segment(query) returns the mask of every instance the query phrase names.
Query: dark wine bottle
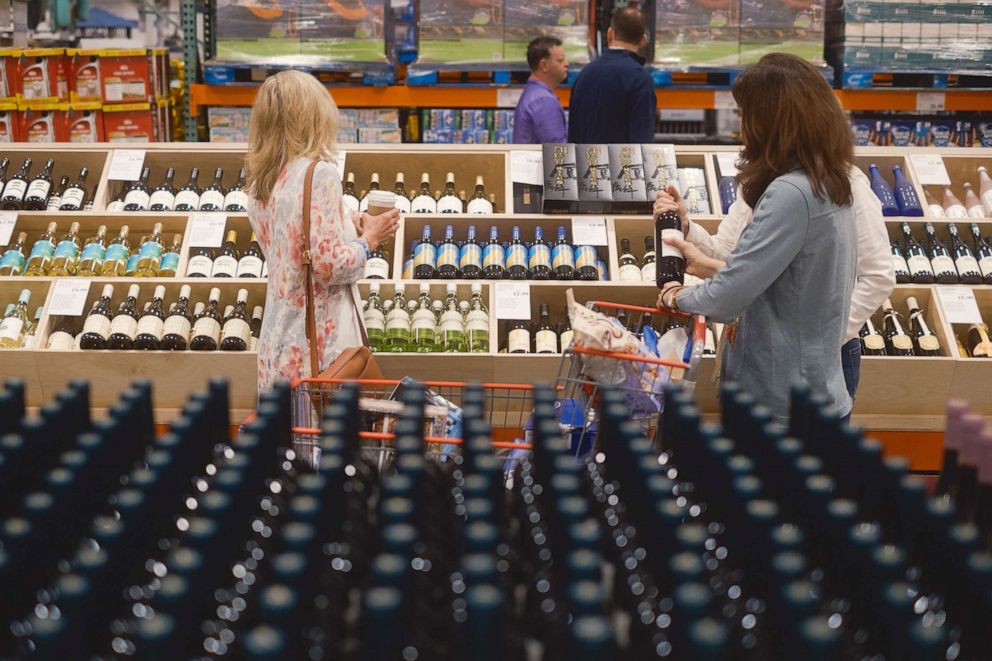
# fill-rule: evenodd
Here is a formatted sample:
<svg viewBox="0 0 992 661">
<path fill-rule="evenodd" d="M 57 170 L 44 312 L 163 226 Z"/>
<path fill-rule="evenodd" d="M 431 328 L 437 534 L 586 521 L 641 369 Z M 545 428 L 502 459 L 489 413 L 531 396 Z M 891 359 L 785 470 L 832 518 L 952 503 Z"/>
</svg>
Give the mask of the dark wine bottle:
<svg viewBox="0 0 992 661">
<path fill-rule="evenodd" d="M 886 299 L 882 307 L 884 318 L 884 332 L 887 354 L 891 356 L 914 356 L 913 340 L 904 330 L 898 313 L 893 308 L 890 300 Z"/>
<path fill-rule="evenodd" d="M 663 287 L 666 283 L 674 281 L 680 284 L 684 282 L 685 259 L 679 249 L 664 242 L 665 238 L 677 238 L 681 240 L 684 236 L 680 214 L 676 210 L 660 213 L 655 219 L 655 244 L 661 251 L 660 256 L 656 258 L 656 283 L 659 288 Z"/>
</svg>

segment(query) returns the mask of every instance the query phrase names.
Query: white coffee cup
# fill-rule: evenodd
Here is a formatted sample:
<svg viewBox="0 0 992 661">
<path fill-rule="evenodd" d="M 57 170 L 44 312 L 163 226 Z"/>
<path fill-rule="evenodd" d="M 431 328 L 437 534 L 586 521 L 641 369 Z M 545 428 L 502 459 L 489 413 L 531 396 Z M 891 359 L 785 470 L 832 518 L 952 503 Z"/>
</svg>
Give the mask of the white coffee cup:
<svg viewBox="0 0 992 661">
<path fill-rule="evenodd" d="M 394 192 L 381 190 L 373 190 L 368 193 L 368 213 L 373 216 L 382 214 L 387 212 L 395 207 L 396 195 Z"/>
</svg>

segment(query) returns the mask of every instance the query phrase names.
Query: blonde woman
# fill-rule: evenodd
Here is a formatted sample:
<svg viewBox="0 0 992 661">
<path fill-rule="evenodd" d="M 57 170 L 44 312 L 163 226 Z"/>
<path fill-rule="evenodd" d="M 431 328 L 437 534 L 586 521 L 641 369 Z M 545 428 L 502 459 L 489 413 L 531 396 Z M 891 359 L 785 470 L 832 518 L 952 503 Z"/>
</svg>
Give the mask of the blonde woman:
<svg viewBox="0 0 992 661">
<path fill-rule="evenodd" d="M 338 125 L 338 111 L 329 93 L 313 76 L 289 69 L 268 78 L 260 88 L 251 114 L 248 157 L 249 220 L 268 262 L 268 283 L 264 318 L 258 344 L 259 392 L 266 390 L 275 383 L 309 376 L 309 347 L 305 332 L 305 273 L 301 256 L 305 172 L 313 160 L 332 157 Z M 325 161 L 318 164 L 313 177 L 310 242 L 319 369 L 325 369 L 344 349 L 361 344 L 361 314 L 354 301 L 360 301 L 355 283 L 362 277 L 368 254 L 395 233 L 399 223 L 396 209 L 379 216 L 355 216 L 343 206 L 340 179 L 334 167 Z"/>
</svg>

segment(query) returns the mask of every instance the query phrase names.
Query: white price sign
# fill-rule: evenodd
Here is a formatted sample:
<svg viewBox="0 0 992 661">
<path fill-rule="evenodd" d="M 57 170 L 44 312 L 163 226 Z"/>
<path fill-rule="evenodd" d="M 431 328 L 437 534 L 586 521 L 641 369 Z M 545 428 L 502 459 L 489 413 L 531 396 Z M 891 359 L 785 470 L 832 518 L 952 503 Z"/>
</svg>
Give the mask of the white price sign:
<svg viewBox="0 0 992 661">
<path fill-rule="evenodd" d="M 714 109 L 737 110 L 738 105 L 731 91 L 725 90 L 718 90 L 714 92 Z"/>
<path fill-rule="evenodd" d="M 969 287 L 939 286 L 935 288 L 945 316 L 948 322 L 954 324 L 965 324 L 982 323 L 982 318 L 973 291 Z"/>
<path fill-rule="evenodd" d="M 945 111 L 946 95 L 942 92 L 918 92 L 916 98 L 916 110 L 920 112 L 924 112 Z"/>
<path fill-rule="evenodd" d="M 721 152 L 716 155 L 721 177 L 735 177 L 738 173 L 736 162 L 740 157 L 740 153 L 725 152 Z"/>
<path fill-rule="evenodd" d="M 136 181 L 140 178 L 146 152 L 143 150 L 114 150 L 110 166 L 108 172 L 108 179 L 120 181 Z"/>
<path fill-rule="evenodd" d="M 5 246 L 10 244 L 10 240 L 17 220 L 18 215 L 16 211 L 0 211 L 0 246 Z"/>
<path fill-rule="evenodd" d="M 573 217 L 572 222 L 572 243 L 577 246 L 583 245 L 602 246 L 607 246 L 607 236 L 606 219 L 602 217 Z"/>
<path fill-rule="evenodd" d="M 919 153 L 908 156 L 911 160 L 919 182 L 924 185 L 931 185 L 950 186 L 950 181 L 949 176 L 942 158 L 941 154 Z"/>
<path fill-rule="evenodd" d="M 83 314 L 91 283 L 90 279 L 73 279 L 57 279 L 54 285 L 48 311 L 49 315 L 66 316 L 79 316 Z"/>
<path fill-rule="evenodd" d="M 528 284 L 498 282 L 494 284 L 495 290 L 495 298 L 496 318 L 507 320 L 531 320 L 530 288 Z"/>
<path fill-rule="evenodd" d="M 534 185 L 543 185 L 543 153 L 540 151 L 530 151 L 512 150 L 510 156 L 510 173 L 512 182 Z"/>
<path fill-rule="evenodd" d="M 205 213 L 192 216 L 192 226 L 189 243 L 191 247 L 205 247 L 216 248 L 222 245 L 227 218 L 226 214 L 212 213 Z"/>
<path fill-rule="evenodd" d="M 496 104 L 498 108 L 506 108 L 510 109 L 515 108 L 523 93 L 523 88 L 501 88 L 497 90 L 497 95 Z"/>
</svg>

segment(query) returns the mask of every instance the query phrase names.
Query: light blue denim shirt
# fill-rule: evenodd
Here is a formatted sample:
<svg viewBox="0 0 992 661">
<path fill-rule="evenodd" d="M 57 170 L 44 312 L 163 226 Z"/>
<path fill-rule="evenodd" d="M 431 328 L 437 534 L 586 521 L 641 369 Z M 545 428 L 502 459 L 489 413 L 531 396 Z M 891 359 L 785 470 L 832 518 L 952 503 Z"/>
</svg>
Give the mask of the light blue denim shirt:
<svg viewBox="0 0 992 661">
<path fill-rule="evenodd" d="M 846 389 L 841 362 L 841 351 L 855 280 L 857 256 L 857 240 L 853 208 L 817 198 L 802 169 L 775 178 L 758 201 L 753 217 L 721 271 L 705 284 L 684 289 L 677 298 L 681 310 L 704 315 L 716 322 L 738 322 L 736 339 L 725 347 L 722 379 L 737 382 L 780 418 L 788 416 L 790 388 L 796 383 L 807 383 L 813 391 L 825 394 L 839 416 L 849 414 L 853 403 Z"/>
</svg>

